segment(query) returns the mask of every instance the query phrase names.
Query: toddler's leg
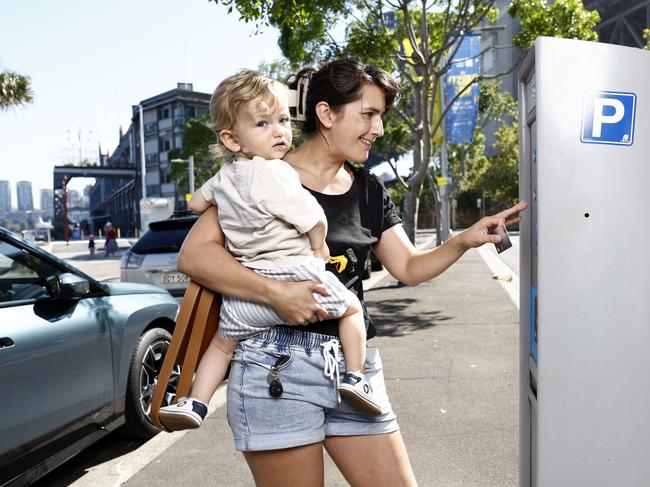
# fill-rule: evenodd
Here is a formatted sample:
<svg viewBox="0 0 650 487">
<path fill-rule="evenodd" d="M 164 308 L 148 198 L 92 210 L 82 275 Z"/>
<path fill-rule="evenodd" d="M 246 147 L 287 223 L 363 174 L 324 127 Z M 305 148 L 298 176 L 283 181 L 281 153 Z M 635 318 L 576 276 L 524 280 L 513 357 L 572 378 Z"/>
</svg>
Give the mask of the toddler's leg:
<svg viewBox="0 0 650 487">
<path fill-rule="evenodd" d="M 228 340 L 216 333 L 202 357 L 196 372 L 195 379 L 192 388 L 192 396 L 202 402 L 207 404 L 219 385 L 224 379 L 238 341 Z"/>
<path fill-rule="evenodd" d="M 346 311 L 339 319 L 339 334 L 340 338 L 346 365 L 346 372 L 353 372 L 362 375 L 364 374 L 366 353 L 366 331 L 365 322 L 361 306 L 357 298 L 354 299 Z"/>
<path fill-rule="evenodd" d="M 219 385 L 223 380 L 238 342 L 224 339 L 216 333 L 201 359 L 192 388 L 192 398 L 179 398 L 176 404 L 159 408 L 159 418 L 161 423 L 168 431 L 177 431 L 185 429 L 191 429 L 200 427 L 207 413 L 207 404 Z"/>
<path fill-rule="evenodd" d="M 370 383 L 365 379 L 366 337 L 366 327 L 360 302 L 355 298 L 346 311 L 339 319 L 339 334 L 346 364 L 346 371 L 338 388 L 339 393 L 358 409 L 369 414 L 377 415 L 381 414 L 381 407 L 376 403 Z"/>
</svg>

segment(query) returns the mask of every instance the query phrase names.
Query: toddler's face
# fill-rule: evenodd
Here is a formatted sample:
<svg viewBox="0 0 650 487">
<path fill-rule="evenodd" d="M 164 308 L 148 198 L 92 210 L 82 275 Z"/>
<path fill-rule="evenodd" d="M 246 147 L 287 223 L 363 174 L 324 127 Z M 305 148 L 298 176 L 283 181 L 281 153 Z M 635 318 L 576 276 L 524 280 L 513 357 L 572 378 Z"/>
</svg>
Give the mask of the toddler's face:
<svg viewBox="0 0 650 487">
<path fill-rule="evenodd" d="M 288 95 L 281 91 L 272 107 L 260 97 L 250 101 L 242 111 L 235 124 L 233 131 L 244 157 L 258 156 L 267 159 L 282 159 L 292 145 L 292 135 L 288 102 Z"/>
</svg>

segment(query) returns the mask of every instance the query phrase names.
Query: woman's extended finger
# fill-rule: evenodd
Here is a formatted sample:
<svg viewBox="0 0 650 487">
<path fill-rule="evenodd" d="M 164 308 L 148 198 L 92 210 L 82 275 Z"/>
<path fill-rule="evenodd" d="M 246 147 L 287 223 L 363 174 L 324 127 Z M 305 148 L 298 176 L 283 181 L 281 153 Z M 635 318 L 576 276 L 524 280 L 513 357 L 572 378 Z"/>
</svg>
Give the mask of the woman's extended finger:
<svg viewBox="0 0 650 487">
<path fill-rule="evenodd" d="M 521 211 L 525 210 L 528 206 L 528 203 L 525 201 L 521 201 L 515 205 L 494 215 L 496 217 L 507 219 L 512 216 L 517 214 Z"/>
</svg>

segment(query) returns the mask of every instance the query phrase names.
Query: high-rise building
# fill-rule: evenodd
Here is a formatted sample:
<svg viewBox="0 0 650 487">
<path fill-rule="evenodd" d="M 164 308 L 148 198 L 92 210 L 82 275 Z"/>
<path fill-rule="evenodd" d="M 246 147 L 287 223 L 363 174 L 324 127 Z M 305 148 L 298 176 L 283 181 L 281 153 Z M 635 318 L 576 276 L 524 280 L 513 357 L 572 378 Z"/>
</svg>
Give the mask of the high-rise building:
<svg viewBox="0 0 650 487">
<path fill-rule="evenodd" d="M 53 190 L 49 188 L 45 188 L 40 190 L 40 208 L 44 218 L 52 218 L 53 212 Z"/>
<path fill-rule="evenodd" d="M 32 186 L 31 182 L 27 181 L 19 181 L 16 186 L 17 188 L 17 205 L 18 211 L 33 211 L 33 201 Z"/>
<path fill-rule="evenodd" d="M 53 207 L 53 190 L 49 188 L 45 188 L 40 190 L 40 208 L 43 212 L 48 210 L 51 211 Z"/>
<path fill-rule="evenodd" d="M 0 217 L 5 217 L 12 212 L 11 197 L 11 190 L 9 181 L 5 180 L 0 180 Z"/>
<path fill-rule="evenodd" d="M 78 190 L 70 189 L 67 192 L 67 204 L 68 208 L 75 208 L 80 207 L 81 203 L 81 196 Z"/>
</svg>

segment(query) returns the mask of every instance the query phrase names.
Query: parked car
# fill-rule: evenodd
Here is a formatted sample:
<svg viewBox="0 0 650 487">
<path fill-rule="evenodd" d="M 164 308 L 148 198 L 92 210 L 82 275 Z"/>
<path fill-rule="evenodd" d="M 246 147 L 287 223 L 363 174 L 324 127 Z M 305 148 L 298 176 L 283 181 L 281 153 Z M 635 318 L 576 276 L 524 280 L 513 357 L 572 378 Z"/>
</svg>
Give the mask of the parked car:
<svg viewBox="0 0 650 487">
<path fill-rule="evenodd" d="M 148 224 L 149 228 L 137 241 L 134 245 L 123 254 L 120 266 L 120 281 L 151 284 L 164 288 L 174 296 L 183 296 L 189 280 L 186 275 L 177 271 L 178 253 L 187 234 L 198 218 L 195 214 L 186 212 L 174 214 L 168 219 Z"/>
<path fill-rule="evenodd" d="M 120 281 L 125 282 L 130 282 L 151 284 L 164 288 L 174 296 L 181 297 L 185 291 L 190 278 L 177 270 L 178 253 L 185 238 L 196 221 L 198 216 L 190 212 L 178 212 L 167 219 L 149 224 L 149 228 L 132 247 L 123 254 L 120 265 Z M 372 272 L 383 269 L 382 264 L 376 258 L 372 252 L 364 266 L 363 280 L 369 278 Z"/>
<path fill-rule="evenodd" d="M 69 264 L 0 227 L 0 380 L 2 395 L 0 422 L 0 485 L 24 485 L 32 482 L 119 426 L 132 438 L 146 439 L 159 432 L 147 418 L 157 375 L 170 342 L 178 309 L 177 300 L 158 287 L 134 284 L 98 282 Z"/>
</svg>

